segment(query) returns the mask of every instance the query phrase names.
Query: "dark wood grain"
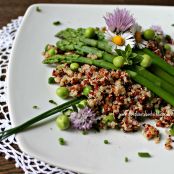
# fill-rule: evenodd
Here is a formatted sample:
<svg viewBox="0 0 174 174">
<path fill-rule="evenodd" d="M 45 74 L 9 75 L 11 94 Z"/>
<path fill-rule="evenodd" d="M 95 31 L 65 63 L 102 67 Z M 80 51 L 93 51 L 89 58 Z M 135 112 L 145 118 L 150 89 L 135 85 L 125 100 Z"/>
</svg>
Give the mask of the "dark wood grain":
<svg viewBox="0 0 174 174">
<path fill-rule="evenodd" d="M 156 5 L 174 5 L 174 0 L 128 0 L 0 0 L 0 28 L 10 22 L 11 19 L 14 19 L 18 17 L 23 15 L 28 7 L 30 5 L 34 3 L 74 3 L 93 4 L 129 4 Z M 2 154 L 0 154 L 0 174 L 18 174 L 25 173 L 20 169 L 15 168 L 14 161 L 15 160 L 5 160 L 4 155 Z"/>
</svg>

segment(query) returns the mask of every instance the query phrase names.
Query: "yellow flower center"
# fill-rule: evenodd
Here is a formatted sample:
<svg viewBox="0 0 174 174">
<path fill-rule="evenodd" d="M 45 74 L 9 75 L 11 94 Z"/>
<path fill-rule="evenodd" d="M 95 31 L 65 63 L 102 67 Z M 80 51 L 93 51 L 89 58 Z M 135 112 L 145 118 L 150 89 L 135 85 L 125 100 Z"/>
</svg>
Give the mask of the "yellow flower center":
<svg viewBox="0 0 174 174">
<path fill-rule="evenodd" d="M 112 38 L 112 42 L 119 46 L 123 46 L 125 42 L 124 38 L 119 35 L 117 35 Z"/>
<path fill-rule="evenodd" d="M 135 34 L 135 39 L 137 43 L 141 43 L 142 39 L 141 32 L 138 32 L 138 30 Z"/>
</svg>

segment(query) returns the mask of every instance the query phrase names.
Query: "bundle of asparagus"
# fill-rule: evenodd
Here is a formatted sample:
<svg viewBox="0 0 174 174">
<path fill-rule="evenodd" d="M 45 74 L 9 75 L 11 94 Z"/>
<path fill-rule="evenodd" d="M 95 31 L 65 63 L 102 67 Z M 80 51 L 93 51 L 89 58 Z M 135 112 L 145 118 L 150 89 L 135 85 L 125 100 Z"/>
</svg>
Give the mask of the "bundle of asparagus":
<svg viewBox="0 0 174 174">
<path fill-rule="evenodd" d="M 167 63 L 153 52 L 146 48 L 139 50 L 132 50 L 128 48 L 130 54 L 126 57 L 126 53 L 120 50 L 116 53 L 112 53 L 112 49 L 109 43 L 102 37 L 98 37 L 102 35 L 102 31 L 97 31 L 94 38 L 89 38 L 85 37 L 85 29 L 67 29 L 55 34 L 61 39 L 57 43 L 57 48 L 65 52 L 74 51 L 74 53 L 69 55 L 57 54 L 48 58 L 43 61 L 44 64 L 61 63 L 68 63 L 77 62 L 83 64 L 88 64 L 113 70 L 116 70 L 120 68 L 126 70 L 130 77 L 138 83 L 146 87 L 160 97 L 173 106 L 174 106 L 174 87 L 172 86 L 174 83 L 174 67 L 173 67 Z M 114 59 L 120 56 L 119 53 L 128 60 L 124 62 L 125 66 L 117 68 L 114 64 Z M 96 55 L 97 60 L 85 57 L 88 54 Z M 143 67 L 139 66 L 144 61 L 147 64 Z M 150 63 L 146 60 L 146 57 L 150 58 Z M 148 69 L 144 68 L 148 63 Z M 131 57 L 132 53 L 135 56 Z M 129 62 L 133 62 L 130 64 Z"/>
</svg>

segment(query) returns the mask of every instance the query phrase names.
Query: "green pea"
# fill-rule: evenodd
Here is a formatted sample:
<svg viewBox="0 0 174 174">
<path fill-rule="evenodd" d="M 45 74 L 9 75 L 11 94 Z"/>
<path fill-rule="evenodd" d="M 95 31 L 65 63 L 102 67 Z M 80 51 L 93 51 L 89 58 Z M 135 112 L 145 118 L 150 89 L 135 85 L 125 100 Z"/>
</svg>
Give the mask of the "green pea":
<svg viewBox="0 0 174 174">
<path fill-rule="evenodd" d="M 71 63 L 70 65 L 70 69 L 74 71 L 77 71 L 79 67 L 79 64 L 77 63 Z"/>
<path fill-rule="evenodd" d="M 70 120 L 68 116 L 66 115 L 61 115 L 57 117 L 56 121 L 57 127 L 61 129 L 62 130 L 68 129 L 70 126 Z"/>
<path fill-rule="evenodd" d="M 86 105 L 87 107 L 87 100 L 82 100 L 78 105 L 79 108 L 81 109 L 85 108 Z"/>
<path fill-rule="evenodd" d="M 69 95 L 69 90 L 65 87 L 61 87 L 57 88 L 56 92 L 57 96 L 58 96 L 64 99 L 68 97 Z"/>
<path fill-rule="evenodd" d="M 83 91 L 83 95 L 88 96 L 88 95 L 90 92 L 92 88 L 90 87 L 92 86 L 87 85 L 89 86 L 84 87 Z"/>
<path fill-rule="evenodd" d="M 155 34 L 154 30 L 150 29 L 148 29 L 144 31 L 143 35 L 146 40 L 153 40 L 155 36 Z"/>
<path fill-rule="evenodd" d="M 49 77 L 48 82 L 50 84 L 55 84 L 56 83 L 54 77 Z"/>
<path fill-rule="evenodd" d="M 56 53 L 55 48 L 52 48 L 48 50 L 48 54 L 51 56 L 55 55 Z"/>
<path fill-rule="evenodd" d="M 169 44 L 165 44 L 164 47 L 165 50 L 171 50 L 171 46 Z"/>
<path fill-rule="evenodd" d="M 86 38 L 91 38 L 95 36 L 95 29 L 91 27 L 87 28 L 86 29 L 84 35 Z"/>
<path fill-rule="evenodd" d="M 122 56 L 118 56 L 113 59 L 113 64 L 118 68 L 119 68 L 123 67 L 124 63 L 124 58 Z"/>
<path fill-rule="evenodd" d="M 140 63 L 141 66 L 145 68 L 149 67 L 151 65 L 152 61 L 152 59 L 149 55 L 145 54 L 141 57 L 143 58 L 141 62 Z"/>
</svg>

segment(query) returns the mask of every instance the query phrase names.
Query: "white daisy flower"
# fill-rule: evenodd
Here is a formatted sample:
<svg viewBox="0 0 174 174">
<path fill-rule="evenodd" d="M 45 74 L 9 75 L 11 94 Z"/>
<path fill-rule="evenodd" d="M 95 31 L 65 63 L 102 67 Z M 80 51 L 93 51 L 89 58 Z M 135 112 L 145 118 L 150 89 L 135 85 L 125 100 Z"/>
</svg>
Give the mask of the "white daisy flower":
<svg viewBox="0 0 174 174">
<path fill-rule="evenodd" d="M 135 45 L 135 40 L 133 34 L 129 32 L 122 33 L 118 34 L 114 33 L 109 30 L 106 30 L 105 35 L 106 41 L 107 39 L 112 47 L 112 51 L 115 52 L 116 49 L 125 50 L 126 46 L 129 45 L 131 46 L 129 47 L 133 48 Z"/>
<path fill-rule="evenodd" d="M 142 27 L 136 23 L 131 29 L 131 31 L 133 34 L 135 38 L 136 46 L 141 49 L 146 47 L 148 43 L 148 42 L 143 39 L 142 36 Z"/>
</svg>

